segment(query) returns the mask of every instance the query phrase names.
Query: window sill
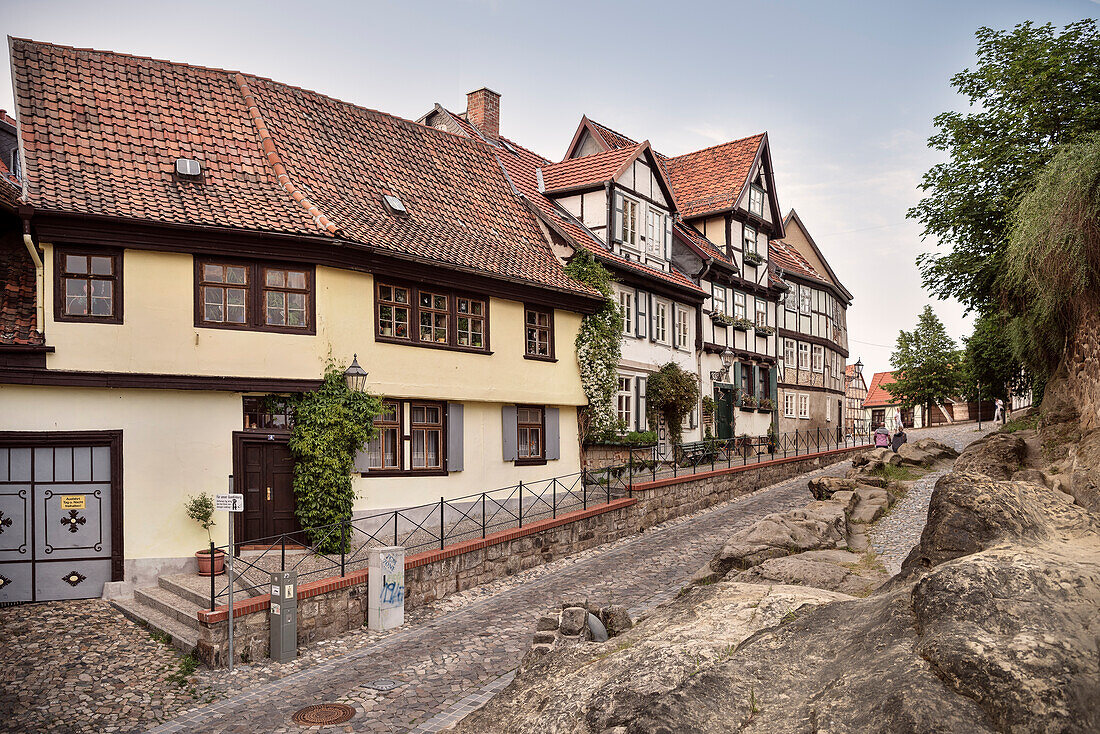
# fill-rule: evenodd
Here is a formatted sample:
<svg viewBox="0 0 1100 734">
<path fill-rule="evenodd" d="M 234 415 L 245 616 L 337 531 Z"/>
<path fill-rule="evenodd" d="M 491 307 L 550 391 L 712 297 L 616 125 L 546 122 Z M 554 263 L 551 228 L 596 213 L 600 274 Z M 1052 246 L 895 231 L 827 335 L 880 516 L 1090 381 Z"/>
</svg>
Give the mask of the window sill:
<svg viewBox="0 0 1100 734">
<path fill-rule="evenodd" d="M 517 459 L 513 462 L 515 466 L 541 466 L 547 464 L 547 459 Z"/>
<path fill-rule="evenodd" d="M 490 355 L 494 353 L 487 349 L 483 349 L 471 348 L 447 344 L 430 343 L 383 336 L 375 335 L 375 341 L 381 343 L 394 344 L 415 347 L 486 355 Z"/>
<path fill-rule="evenodd" d="M 546 362 L 553 363 L 559 362 L 557 358 L 550 356 L 544 356 L 525 354 L 524 358 L 529 360 Z"/>
<path fill-rule="evenodd" d="M 236 325 L 198 322 L 194 324 L 194 328 L 199 329 L 206 329 L 268 333 L 274 333 L 289 334 L 307 336 L 316 336 L 316 330 L 314 327 L 304 328 L 277 326 Z"/>
<path fill-rule="evenodd" d="M 386 470 L 374 470 L 358 473 L 362 478 L 377 477 L 401 477 L 444 476 L 448 474 L 448 470 L 399 470 L 390 469 Z"/>
<path fill-rule="evenodd" d="M 124 324 L 122 316 L 112 316 L 108 317 L 94 316 L 77 316 L 54 313 L 54 322 L 71 323 L 112 324 L 117 325 Z"/>
</svg>

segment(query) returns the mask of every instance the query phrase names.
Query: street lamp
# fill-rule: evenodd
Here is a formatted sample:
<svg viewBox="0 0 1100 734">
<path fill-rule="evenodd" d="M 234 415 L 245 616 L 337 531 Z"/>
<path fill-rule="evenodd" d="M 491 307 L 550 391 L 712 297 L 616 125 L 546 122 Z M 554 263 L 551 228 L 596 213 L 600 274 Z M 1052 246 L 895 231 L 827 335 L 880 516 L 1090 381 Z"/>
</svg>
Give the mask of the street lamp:
<svg viewBox="0 0 1100 734">
<path fill-rule="evenodd" d="M 365 391 L 366 387 L 368 373 L 357 363 L 357 354 L 355 354 L 351 365 L 345 370 L 344 375 L 348 388 L 351 392 L 361 393 Z"/>
<path fill-rule="evenodd" d="M 723 379 L 728 380 L 729 376 L 729 372 L 734 360 L 735 355 L 731 348 L 727 346 L 725 350 L 721 354 L 721 359 L 723 367 L 722 371 Z"/>
</svg>

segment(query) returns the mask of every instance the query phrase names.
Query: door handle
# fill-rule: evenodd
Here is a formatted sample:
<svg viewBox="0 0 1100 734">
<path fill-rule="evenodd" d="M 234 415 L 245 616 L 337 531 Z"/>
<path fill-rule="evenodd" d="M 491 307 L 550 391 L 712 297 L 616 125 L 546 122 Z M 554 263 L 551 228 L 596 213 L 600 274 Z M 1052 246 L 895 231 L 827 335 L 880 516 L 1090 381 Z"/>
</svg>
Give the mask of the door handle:
<svg viewBox="0 0 1100 734">
<path fill-rule="evenodd" d="M 267 495 L 267 501 L 271 501 L 271 487 L 267 487 L 266 489 Z"/>
</svg>

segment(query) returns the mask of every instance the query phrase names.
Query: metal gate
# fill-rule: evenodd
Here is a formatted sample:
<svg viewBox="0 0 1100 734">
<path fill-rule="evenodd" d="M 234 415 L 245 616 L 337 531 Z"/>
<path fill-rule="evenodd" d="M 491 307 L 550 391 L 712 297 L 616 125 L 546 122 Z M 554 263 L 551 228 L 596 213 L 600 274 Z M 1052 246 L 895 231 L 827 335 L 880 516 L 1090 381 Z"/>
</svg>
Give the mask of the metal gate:
<svg viewBox="0 0 1100 734">
<path fill-rule="evenodd" d="M 51 434 L 4 434 L 0 439 L 0 602 L 37 601 L 101 597 L 104 583 L 121 574 L 121 548 L 116 548 L 113 504 L 118 502 L 118 441 L 111 434 L 97 438 L 73 433 L 67 440 Z"/>
</svg>

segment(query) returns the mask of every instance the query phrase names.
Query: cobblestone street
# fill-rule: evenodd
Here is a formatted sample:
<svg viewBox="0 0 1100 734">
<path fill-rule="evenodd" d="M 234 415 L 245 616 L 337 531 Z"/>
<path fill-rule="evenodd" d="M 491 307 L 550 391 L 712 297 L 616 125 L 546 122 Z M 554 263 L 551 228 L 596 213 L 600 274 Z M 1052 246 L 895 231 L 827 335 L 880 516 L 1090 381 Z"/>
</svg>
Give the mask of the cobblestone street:
<svg viewBox="0 0 1100 734">
<path fill-rule="evenodd" d="M 297 661 L 282 665 L 267 662 L 241 666 L 234 671 L 198 669 L 190 680 L 179 678 L 181 656 L 100 601 L 27 605 L 0 610 L 0 630 L 6 643 L 0 655 L 0 704 L 8 714 L 0 722 L 3 731 L 142 731 L 166 721 L 157 731 L 206 732 L 302 731 L 289 716 L 306 705 L 339 701 L 356 707 L 357 715 L 337 730 L 380 732 L 437 731 L 464 715 L 503 685 L 529 643 L 536 618 L 568 596 L 624 604 L 636 614 L 673 596 L 729 535 L 766 514 L 802 506 L 812 500 L 805 482 L 814 475 L 842 476 L 850 466 L 845 462 L 771 486 L 698 514 L 659 525 L 642 533 L 461 593 L 409 614 L 405 627 L 386 633 L 359 631 L 303 648 Z M 890 564 L 909 552 L 902 537 L 919 538 L 927 503 L 916 487 L 872 533 L 873 538 L 900 536 L 895 544 L 875 542 Z M 979 435 L 971 425 L 910 432 L 911 440 L 931 435 L 961 447 Z M 386 678 L 399 684 L 391 691 L 376 690 L 371 684 Z"/>
</svg>

